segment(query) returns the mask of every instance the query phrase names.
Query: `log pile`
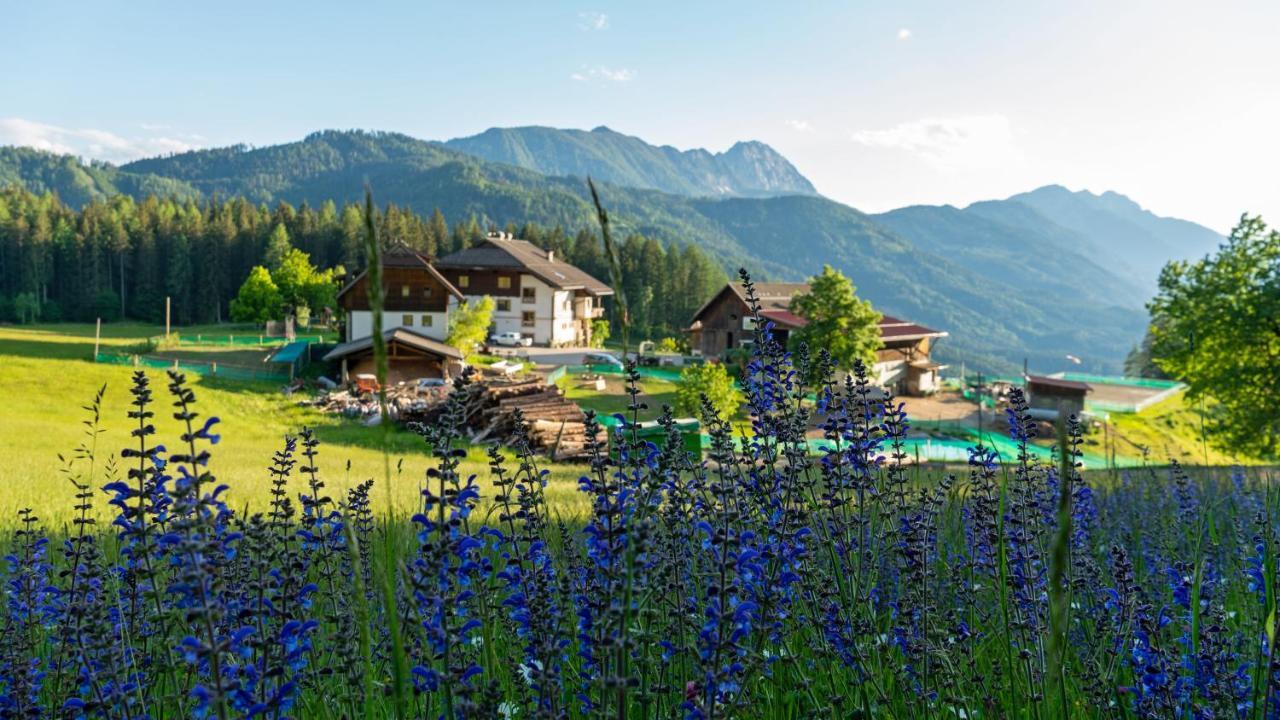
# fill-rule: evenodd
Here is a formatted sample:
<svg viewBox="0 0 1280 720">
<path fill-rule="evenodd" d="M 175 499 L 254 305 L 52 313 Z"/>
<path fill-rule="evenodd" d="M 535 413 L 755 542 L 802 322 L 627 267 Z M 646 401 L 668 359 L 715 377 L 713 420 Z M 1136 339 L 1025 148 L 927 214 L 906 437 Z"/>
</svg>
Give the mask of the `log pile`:
<svg viewBox="0 0 1280 720">
<path fill-rule="evenodd" d="M 507 378 L 481 379 L 469 385 L 463 411 L 463 430 L 472 443 L 509 441 L 516 431 L 517 409 L 524 420 L 531 446 L 555 460 L 581 459 L 586 456 L 587 436 L 584 411 L 557 387 L 546 383 L 541 377 Z M 388 403 L 391 419 L 404 424 L 416 423 L 429 425 L 441 421 L 450 387 L 420 388 L 413 384 L 388 388 Z M 304 403 L 322 410 L 364 419 L 371 424 L 380 420 L 377 397 L 369 393 L 359 394 L 346 390 L 336 390 Z"/>
<path fill-rule="evenodd" d="M 554 460 L 580 459 L 586 456 L 586 440 L 585 415 L 581 407 L 564 396 L 561 390 L 539 378 L 489 379 L 471 384 L 463 413 L 464 426 L 471 442 L 508 441 L 515 432 L 517 409 L 525 421 L 531 446 L 546 453 Z M 437 420 L 443 408 L 439 407 L 407 420 L 429 422 Z"/>
</svg>

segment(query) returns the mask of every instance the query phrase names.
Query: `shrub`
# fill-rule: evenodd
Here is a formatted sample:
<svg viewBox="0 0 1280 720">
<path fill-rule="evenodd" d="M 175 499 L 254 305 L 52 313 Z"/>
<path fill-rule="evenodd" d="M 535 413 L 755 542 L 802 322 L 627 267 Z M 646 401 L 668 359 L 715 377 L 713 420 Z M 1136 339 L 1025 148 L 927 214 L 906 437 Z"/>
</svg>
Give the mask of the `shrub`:
<svg viewBox="0 0 1280 720">
<path fill-rule="evenodd" d="M 677 384 L 676 397 L 676 408 L 679 412 L 696 417 L 702 416 L 703 397 L 721 420 L 728 420 L 735 415 L 742 403 L 742 399 L 724 365 L 717 363 L 703 363 L 687 366 L 682 370 Z"/>
<path fill-rule="evenodd" d="M 610 337 L 611 327 L 607 319 L 596 319 L 591 322 L 591 347 L 598 348 L 603 348 Z"/>
</svg>

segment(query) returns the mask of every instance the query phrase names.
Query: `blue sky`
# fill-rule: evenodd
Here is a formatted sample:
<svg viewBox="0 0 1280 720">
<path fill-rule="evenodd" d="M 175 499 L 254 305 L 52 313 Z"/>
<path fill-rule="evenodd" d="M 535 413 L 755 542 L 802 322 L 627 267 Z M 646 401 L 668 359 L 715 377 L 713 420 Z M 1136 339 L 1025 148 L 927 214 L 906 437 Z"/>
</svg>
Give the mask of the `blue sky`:
<svg viewBox="0 0 1280 720">
<path fill-rule="evenodd" d="M 723 150 L 739 139 L 762 139 L 786 154 L 826 195 L 870 212 L 918 202 L 963 204 L 1058 182 L 1074 189 L 1122 191 L 1158 213 L 1186 217 L 1225 231 L 1242 211 L 1261 213 L 1280 225 L 1280 137 L 1280 60 L 1274 51 L 1280 3 L 1080 2 L 1061 3 L 611 2 L 313 2 L 119 3 L 28 1 L 6 7 L 0 52 L 0 143 L 28 144 L 116 161 L 191 147 L 285 142 L 322 128 L 382 128 L 433 140 L 473 134 L 492 126 L 610 127 L 662 144 Z"/>
</svg>

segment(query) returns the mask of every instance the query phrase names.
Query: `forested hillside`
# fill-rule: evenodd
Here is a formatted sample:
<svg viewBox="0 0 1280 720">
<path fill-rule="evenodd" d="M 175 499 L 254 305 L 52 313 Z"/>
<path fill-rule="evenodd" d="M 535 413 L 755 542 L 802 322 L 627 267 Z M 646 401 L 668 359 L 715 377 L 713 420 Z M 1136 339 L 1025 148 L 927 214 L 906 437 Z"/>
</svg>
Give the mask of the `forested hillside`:
<svg viewBox="0 0 1280 720">
<path fill-rule="evenodd" d="M 491 228 L 536 226 L 570 239 L 597 226 L 583 178 L 547 175 L 506 164 L 486 161 L 441 145 L 393 133 L 324 131 L 298 142 L 261 148 L 231 147 L 142 160 L 118 167 L 28 150 L 0 151 L 0 179 L 37 192 L 54 192 L 68 204 L 10 194 L 0 233 L 4 261 L 0 303 L 11 303 L 21 293 L 38 291 L 66 316 L 84 317 L 90 304 L 121 306 L 130 317 L 155 317 L 155 297 L 188 291 L 194 298 L 184 311 L 199 321 L 225 317 L 225 303 L 250 267 L 260 261 L 261 240 L 279 222 L 319 266 L 358 263 L 358 246 L 339 239 L 352 217 L 343 205 L 360 202 L 367 182 L 386 209 L 387 237 L 408 237 L 425 248 L 445 248 L 439 234 L 419 234 L 410 228 L 446 225 L 451 239 L 459 228 L 476 236 Z M 1085 359 L 1085 370 L 1114 373 L 1143 331 L 1145 288 L 1132 272 L 1109 260 L 1080 229 L 1066 228 L 1020 200 L 981 203 L 965 208 L 908 208 L 874 217 L 818 196 L 797 195 L 769 198 L 699 198 L 601 182 L 600 191 L 621 236 L 652 239 L 657 248 L 697 246 L 723 274 L 746 266 L 760 279 L 803 280 L 827 263 L 844 271 L 879 309 L 950 331 L 937 350 L 945 360 L 993 370 L 1012 371 L 1027 357 L 1038 370 L 1063 369 L 1068 353 Z M 656 307 L 668 298 L 639 271 L 627 277 L 637 299 L 650 292 L 655 304 L 645 324 L 675 332 L 687 319 Z M 197 290 L 186 283 L 194 267 L 225 267 Z M 144 200 L 152 193 L 178 202 Z M 693 308 L 706 297 L 688 298 Z"/>
<path fill-rule="evenodd" d="M 316 266 L 360 269 L 363 256 L 364 218 L 360 205 L 325 202 L 318 208 L 280 203 L 270 209 L 239 198 L 201 202 L 160 200 L 153 196 L 138 202 L 127 196 L 89 203 L 77 212 L 50 195 L 39 196 L 12 187 L 0 193 L 0 321 L 14 321 L 33 311 L 41 321 L 135 318 L 159 323 L 164 317 L 164 297 L 172 298 L 173 320 L 179 325 L 227 320 L 229 302 L 253 266 L 264 263 L 270 236 L 283 228 L 290 245 L 307 253 Z M 641 334 L 676 335 L 703 300 L 727 281 L 724 271 L 694 245 L 664 247 L 654 239 L 632 234 L 621 243 L 620 255 L 634 323 Z M 475 244 L 487 230 L 474 218 L 450 226 L 438 210 L 427 218 L 391 204 L 375 216 L 380 236 L 385 243 L 403 242 L 436 255 Z M 586 230 L 571 236 L 562 229 L 529 224 L 504 229 L 547 247 L 599 277 L 609 277 L 598 239 Z"/>
<path fill-rule="evenodd" d="M 28 148 L 0 146 L 0 188 L 12 185 L 19 185 L 35 193 L 55 192 L 66 203 L 78 207 L 92 200 L 107 198 L 122 194 L 140 198 L 150 194 L 185 199 L 199 197 L 199 192 L 180 180 L 143 173 L 128 172 L 107 163 L 83 163 L 71 156 L 61 156 Z"/>
</svg>

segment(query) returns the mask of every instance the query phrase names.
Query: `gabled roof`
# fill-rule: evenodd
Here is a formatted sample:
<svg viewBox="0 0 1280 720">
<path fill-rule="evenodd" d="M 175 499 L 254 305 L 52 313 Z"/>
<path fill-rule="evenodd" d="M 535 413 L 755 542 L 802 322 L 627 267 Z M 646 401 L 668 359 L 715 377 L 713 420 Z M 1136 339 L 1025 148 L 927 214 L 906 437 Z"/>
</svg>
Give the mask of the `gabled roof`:
<svg viewBox="0 0 1280 720">
<path fill-rule="evenodd" d="M 912 341 L 926 338 L 943 337 L 949 336 L 947 332 L 935 330 L 918 324 L 906 322 L 890 316 L 882 316 L 879 326 L 882 339 L 886 341 Z"/>
<path fill-rule="evenodd" d="M 481 244 L 450 254 L 436 261 L 438 267 L 460 270 L 468 269 L 497 270 L 505 269 L 530 273 L 549 285 L 563 290 L 582 290 L 594 296 L 612 295 L 614 291 L 610 287 L 579 268 L 556 257 L 552 251 L 545 250 L 527 241 L 517 239 L 505 233 L 491 233 Z"/>
<path fill-rule="evenodd" d="M 1053 377 L 1028 375 L 1026 379 L 1028 386 L 1041 386 L 1041 387 L 1085 393 L 1091 391 L 1091 386 L 1086 383 Z"/>
<path fill-rule="evenodd" d="M 806 283 L 756 283 L 755 288 L 761 310 L 761 316 L 772 321 L 778 326 L 790 329 L 804 326 L 808 321 L 789 310 L 792 297 L 808 292 L 810 286 Z M 882 340 L 901 342 L 948 336 L 948 332 L 935 330 L 918 324 L 907 322 L 892 316 L 884 315 L 879 324 Z M 745 289 L 738 283 L 730 282 L 709 300 L 695 313 L 691 328 L 699 328 L 702 314 L 726 292 L 732 292 L 744 306 L 748 304 Z"/>
<path fill-rule="evenodd" d="M 383 339 L 386 344 L 398 343 L 423 352 L 452 359 L 463 360 L 463 355 L 459 350 L 451 346 L 402 327 L 398 327 L 383 332 Z M 374 338 L 370 335 L 336 346 L 324 356 L 323 361 L 333 361 L 372 349 Z"/>
<path fill-rule="evenodd" d="M 793 296 L 807 292 L 810 286 L 806 283 L 755 283 L 755 290 L 761 306 L 762 313 L 773 311 L 789 312 L 790 301 Z M 703 313 L 716 302 L 723 293 L 727 291 L 732 292 L 743 305 L 748 305 L 746 292 L 740 283 L 730 282 L 714 295 L 695 312 L 693 322 L 698 323 Z M 778 319 L 774 318 L 777 323 L 782 324 Z M 801 325 L 792 325 L 796 327 Z"/>
<path fill-rule="evenodd" d="M 381 263 L 383 268 L 423 268 L 436 280 L 441 283 L 448 293 L 456 297 L 460 301 L 465 299 L 462 293 L 437 270 L 429 254 L 414 249 L 403 242 L 398 242 L 384 250 L 381 254 Z M 354 287 L 367 273 L 367 268 L 359 273 L 344 285 L 337 295 L 339 299 Z"/>
</svg>

